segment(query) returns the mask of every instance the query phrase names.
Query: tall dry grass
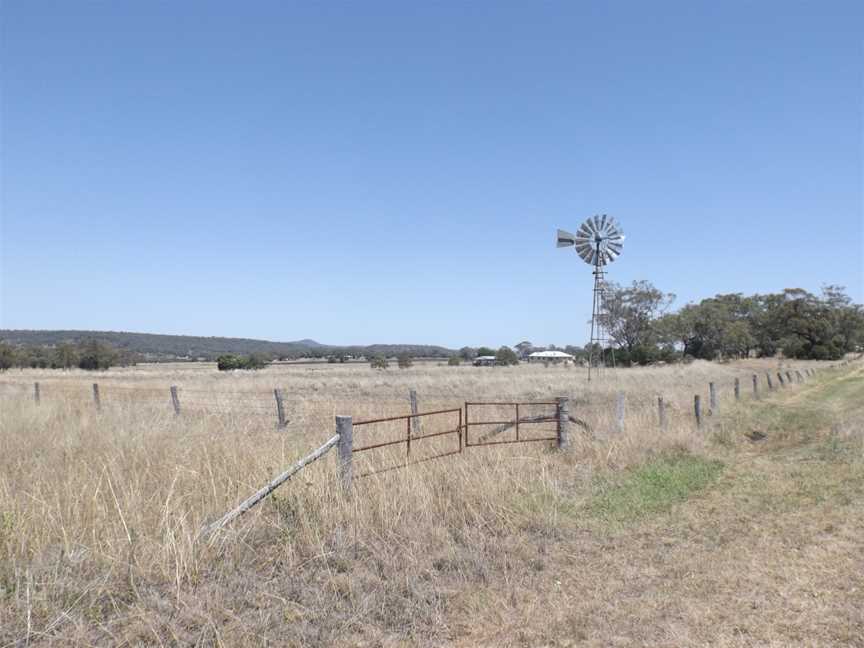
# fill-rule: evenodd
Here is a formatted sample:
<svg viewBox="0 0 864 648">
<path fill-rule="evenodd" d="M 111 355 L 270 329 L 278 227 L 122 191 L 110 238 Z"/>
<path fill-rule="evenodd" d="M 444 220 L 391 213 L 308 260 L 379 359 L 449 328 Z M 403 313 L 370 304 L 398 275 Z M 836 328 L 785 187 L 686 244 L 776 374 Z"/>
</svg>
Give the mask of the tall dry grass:
<svg viewBox="0 0 864 648">
<path fill-rule="evenodd" d="M 587 496 L 596 473 L 634 464 L 669 447 L 700 451 L 705 436 L 694 433 L 691 411 L 693 393 L 707 394 L 707 382 L 717 383 L 725 407 L 730 404 L 733 379 L 739 377 L 747 399 L 751 374 L 777 370 L 776 361 L 721 365 L 698 362 L 688 366 L 619 370 L 587 384 L 582 370 L 560 367 L 489 368 L 426 366 L 377 372 L 361 366 L 275 367 L 253 374 L 219 374 L 210 367 L 188 366 L 130 368 L 102 373 L 27 371 L 3 375 L 0 399 L 0 644 L 41 640 L 50 644 L 178 644 L 259 645 L 265 639 L 288 645 L 314 645 L 398 637 L 437 641 L 453 636 L 445 614 L 467 585 L 510 570 L 514 561 L 542 568 L 542 547 L 564 528 Z M 573 451 L 563 455 L 540 443 L 466 449 L 459 455 L 357 480 L 353 497 L 338 488 L 334 453 L 306 469 L 262 505 L 208 542 L 195 541 L 200 529 L 334 433 L 334 415 L 349 414 L 357 420 L 408 413 L 408 389 L 418 390 L 422 411 L 460 406 L 465 400 L 544 400 L 563 395 L 572 398 L 571 413 L 588 422 L 592 435 L 573 430 Z M 269 389 L 284 388 L 290 425 L 277 431 Z M 626 430 L 615 432 L 614 401 L 619 390 L 627 395 Z M 657 429 L 656 399 L 661 394 L 671 407 L 667 432 Z M 175 418 L 167 392 L 170 384 L 180 385 L 183 414 Z M 100 382 L 104 410 L 96 413 L 89 390 L 92 382 Z M 398 457 L 384 453 L 365 460 L 372 469 Z M 38 379 L 43 399 L 36 406 L 29 390 Z M 361 444 L 367 431 L 358 428 L 354 443 Z"/>
</svg>

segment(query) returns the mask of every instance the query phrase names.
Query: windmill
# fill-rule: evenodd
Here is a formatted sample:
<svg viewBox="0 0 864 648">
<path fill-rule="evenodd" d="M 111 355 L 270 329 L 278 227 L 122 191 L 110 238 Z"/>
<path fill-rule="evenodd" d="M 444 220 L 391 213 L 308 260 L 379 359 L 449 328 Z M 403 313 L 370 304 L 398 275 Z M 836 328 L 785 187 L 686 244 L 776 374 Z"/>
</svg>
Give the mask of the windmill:
<svg viewBox="0 0 864 648">
<path fill-rule="evenodd" d="M 574 246 L 576 252 L 585 262 L 593 266 L 594 281 L 588 375 L 590 381 L 592 367 L 596 366 L 598 373 L 602 362 L 602 349 L 608 342 L 607 325 L 605 315 L 605 266 L 615 260 L 622 252 L 624 236 L 622 228 L 615 219 L 604 215 L 590 217 L 580 226 L 575 235 L 559 229 L 557 233 L 557 247 L 565 247 Z"/>
</svg>

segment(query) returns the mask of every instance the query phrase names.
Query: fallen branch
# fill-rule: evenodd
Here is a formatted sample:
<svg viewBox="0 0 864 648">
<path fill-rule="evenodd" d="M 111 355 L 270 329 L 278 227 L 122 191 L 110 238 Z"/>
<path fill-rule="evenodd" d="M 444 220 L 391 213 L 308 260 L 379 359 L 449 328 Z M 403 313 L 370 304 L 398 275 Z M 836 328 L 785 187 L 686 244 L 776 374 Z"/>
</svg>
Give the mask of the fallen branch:
<svg viewBox="0 0 864 648">
<path fill-rule="evenodd" d="M 584 432 L 590 435 L 591 439 L 595 439 L 594 438 L 593 432 L 591 428 L 586 422 L 576 418 L 570 415 L 569 417 L 570 422 L 582 428 Z"/>
<path fill-rule="evenodd" d="M 247 512 L 289 479 L 296 473 L 325 454 L 339 441 L 339 435 L 335 435 L 319 448 L 296 463 L 290 468 L 275 478 L 265 486 L 238 506 L 213 523 L 202 528 L 198 535 L 199 539 L 206 537 L 223 527 L 237 517 Z"/>
<path fill-rule="evenodd" d="M 483 442 L 511 428 L 515 427 L 517 421 L 512 421 L 499 426 L 491 430 L 479 438 L 477 442 Z M 519 424 L 526 423 L 552 422 L 557 421 L 557 417 L 553 416 L 539 416 L 524 418 L 518 420 Z"/>
<path fill-rule="evenodd" d="M 491 430 L 479 438 L 477 442 L 482 443 L 507 430 L 515 427 L 517 421 L 513 421 L 501 425 Z M 539 416 L 519 419 L 518 424 L 529 423 L 556 422 L 558 417 L 552 416 Z M 591 430 L 587 423 L 572 416 L 569 417 L 570 422 L 580 427 L 586 432 L 590 434 Z"/>
</svg>

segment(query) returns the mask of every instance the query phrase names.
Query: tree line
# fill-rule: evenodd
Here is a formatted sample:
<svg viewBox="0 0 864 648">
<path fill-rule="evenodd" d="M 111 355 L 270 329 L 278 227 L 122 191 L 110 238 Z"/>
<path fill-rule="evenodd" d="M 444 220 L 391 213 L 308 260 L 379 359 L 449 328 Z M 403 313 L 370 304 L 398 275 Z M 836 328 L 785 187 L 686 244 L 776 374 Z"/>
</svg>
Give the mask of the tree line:
<svg viewBox="0 0 864 648">
<path fill-rule="evenodd" d="M 835 360 L 847 353 L 864 350 L 864 307 L 854 303 L 841 286 L 828 285 L 818 295 L 796 288 L 774 293 L 746 296 L 740 293 L 721 294 L 671 310 L 676 295 L 662 291 L 644 279 L 625 286 L 607 282 L 603 323 L 608 331 L 609 345 L 597 350 L 608 360 L 622 366 L 696 359 L 714 360 L 747 357 L 770 357 L 780 353 L 787 357 L 800 359 Z M 11 367 L 105 369 L 113 366 L 135 364 L 143 359 L 139 353 L 94 338 L 76 343 L 64 342 L 49 346 L 0 343 L 0 371 Z M 456 352 L 437 347 L 397 345 L 375 345 L 371 347 L 315 347 L 313 354 L 344 362 L 348 352 L 365 353 L 373 368 L 386 368 L 388 357 L 397 356 L 400 368 L 410 367 L 412 358 L 432 352 L 452 365 L 481 356 L 496 356 L 496 364 L 513 364 L 539 350 L 562 350 L 580 360 L 585 360 L 592 349 L 573 345 L 536 347 L 528 340 L 511 347 L 463 347 Z M 272 349 L 247 355 L 223 354 L 217 358 L 221 370 L 260 368 L 283 355 Z"/>
<path fill-rule="evenodd" d="M 334 346 L 322 344 L 310 339 L 287 342 L 279 342 L 242 338 L 188 336 L 112 331 L 36 330 L 0 330 L 0 339 L 16 347 L 56 347 L 63 344 L 79 345 L 94 340 L 118 349 L 125 349 L 139 354 L 148 361 L 204 360 L 213 361 L 224 355 L 249 356 L 257 354 L 273 359 L 286 360 L 305 358 L 325 359 L 336 356 L 370 357 L 381 354 L 392 356 L 407 352 L 415 357 L 448 357 L 453 351 L 439 346 L 402 344 L 394 345 L 381 344 L 362 346 Z"/>
<path fill-rule="evenodd" d="M 114 366 L 131 366 L 140 361 L 140 355 L 96 340 L 91 340 L 77 344 L 65 343 L 53 347 L 31 346 L 15 346 L 0 340 L 0 371 L 12 368 L 41 368 L 64 369 L 80 368 L 86 370 L 104 370 Z"/>
<path fill-rule="evenodd" d="M 842 287 L 831 285 L 824 287 L 819 295 L 797 288 L 775 293 L 746 296 L 740 293 L 721 294 L 671 310 L 676 295 L 660 290 L 649 281 L 641 280 L 625 286 L 612 282 L 607 282 L 602 323 L 608 334 L 608 344 L 592 349 L 589 345 L 537 346 L 526 340 L 514 345 L 514 356 L 523 360 L 536 351 L 559 350 L 571 355 L 578 361 L 586 361 L 592 354 L 601 355 L 607 363 L 622 366 L 684 361 L 695 359 L 718 360 L 748 357 L 771 357 L 779 353 L 791 358 L 825 360 L 839 359 L 846 353 L 864 350 L 864 307 L 854 303 Z M 470 361 L 479 356 L 511 356 L 501 349 L 465 347 L 459 349 L 452 362 Z"/>
<path fill-rule="evenodd" d="M 658 289 L 648 281 L 636 281 L 627 287 L 612 283 L 607 284 L 605 321 L 616 360 L 622 364 L 645 364 L 656 361 L 695 358 L 710 360 L 749 357 L 771 357 L 779 352 L 791 359 L 836 360 L 848 353 L 861 350 L 864 343 L 864 307 L 854 303 L 842 287 L 832 285 L 824 287 L 819 295 L 798 288 L 786 289 L 781 292 L 746 296 L 740 293 L 722 294 L 686 305 L 673 313 L 669 309 L 676 296 Z"/>
</svg>

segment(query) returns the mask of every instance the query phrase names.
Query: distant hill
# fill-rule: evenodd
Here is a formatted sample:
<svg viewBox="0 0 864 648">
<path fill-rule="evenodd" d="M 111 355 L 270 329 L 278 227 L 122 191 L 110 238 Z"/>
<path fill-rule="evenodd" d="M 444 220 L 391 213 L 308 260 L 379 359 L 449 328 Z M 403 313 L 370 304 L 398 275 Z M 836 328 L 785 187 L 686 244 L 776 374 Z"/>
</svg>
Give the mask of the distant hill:
<svg viewBox="0 0 864 648">
<path fill-rule="evenodd" d="M 146 358 L 156 360 L 165 360 L 177 358 L 201 358 L 214 359 L 219 355 L 228 353 L 239 354 L 262 353 L 277 358 L 325 357 L 331 355 L 346 354 L 368 356 L 382 354 L 390 356 L 405 352 L 417 357 L 447 357 L 455 352 L 443 347 L 428 345 L 404 345 L 380 344 L 364 346 L 336 346 L 323 344 L 311 339 L 286 342 L 279 342 L 242 338 L 212 337 L 169 335 L 115 331 L 48 330 L 0 330 L 0 339 L 15 346 L 28 346 L 51 347 L 64 343 L 78 343 L 90 340 L 97 340 L 122 349 L 141 354 Z"/>
</svg>

